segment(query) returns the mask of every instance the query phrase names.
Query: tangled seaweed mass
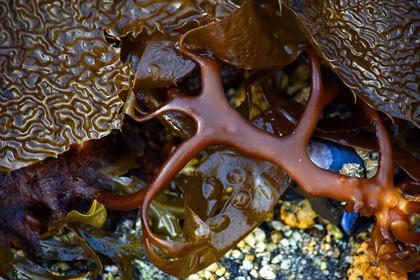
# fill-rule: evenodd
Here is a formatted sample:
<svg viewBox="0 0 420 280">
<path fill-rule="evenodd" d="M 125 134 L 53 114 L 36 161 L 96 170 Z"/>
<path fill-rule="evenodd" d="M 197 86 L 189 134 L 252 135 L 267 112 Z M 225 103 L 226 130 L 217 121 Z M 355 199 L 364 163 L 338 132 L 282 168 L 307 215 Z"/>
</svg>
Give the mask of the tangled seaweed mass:
<svg viewBox="0 0 420 280">
<path fill-rule="evenodd" d="M 420 75 L 420 3 L 416 1 L 328 1 L 308 0 L 258 1 L 129 1 L 1 1 L 0 6 L 0 170 L 0 242 L 0 277 L 52 277 L 50 272 L 15 254 L 10 248 L 21 248 L 31 259 L 62 260 L 94 259 L 97 273 L 102 271 L 101 255 L 107 256 L 121 267 L 124 279 L 131 279 L 133 259 L 147 256 L 160 270 L 177 277 L 185 277 L 206 267 L 217 260 L 262 222 L 268 212 L 294 180 L 307 195 L 345 202 L 345 210 L 376 218 L 370 240 L 380 264 L 395 271 L 408 272 L 420 270 L 420 234 L 416 230 L 416 218 L 420 213 L 420 143 L 418 128 L 420 121 L 419 93 Z M 323 169 L 311 160 L 307 149 L 310 139 L 323 139 L 346 146 L 379 153 L 379 168 L 372 178 L 354 178 Z M 310 70 L 310 91 L 305 106 L 298 104 L 282 92 L 282 78 L 287 66 L 298 60 L 306 61 Z M 106 208 L 112 210 L 139 210 L 143 234 L 119 237 L 100 227 L 106 220 Z M 155 118 L 184 140 L 164 159 L 165 141 L 157 135 Z M 254 84 L 259 85 L 268 108 L 250 121 Z M 225 93 L 226 88 L 237 88 L 238 80 L 245 88 L 244 101 L 234 109 Z M 211 146 L 211 151 L 191 174 L 178 175 L 188 163 Z M 57 245 L 52 237 L 71 231 L 75 239 L 72 246 Z M 79 200 L 95 202 L 86 216 L 72 210 Z M 180 197 L 166 191 L 171 181 L 179 187 Z M 350 92 L 356 100 L 356 105 L 343 102 Z M 223 197 L 229 187 L 233 192 L 225 202 Z M 349 114 L 340 115 L 337 108 L 345 108 Z"/>
</svg>

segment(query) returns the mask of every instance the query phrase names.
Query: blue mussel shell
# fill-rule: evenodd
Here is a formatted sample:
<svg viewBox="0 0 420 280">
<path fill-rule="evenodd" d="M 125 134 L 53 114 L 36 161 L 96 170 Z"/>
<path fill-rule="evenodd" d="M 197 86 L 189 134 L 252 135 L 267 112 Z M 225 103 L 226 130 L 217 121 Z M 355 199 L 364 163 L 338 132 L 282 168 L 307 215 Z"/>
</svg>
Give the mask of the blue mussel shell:
<svg viewBox="0 0 420 280">
<path fill-rule="evenodd" d="M 364 170 L 364 162 L 356 152 L 352 148 L 339 145 L 325 140 L 318 139 L 310 141 L 307 148 L 308 154 L 312 161 L 318 166 L 336 173 L 339 173 L 345 164 L 354 163 L 360 165 Z M 351 212 L 349 213 L 343 211 L 340 223 L 341 226 L 348 235 L 356 235 L 368 227 L 372 219 L 363 217 L 360 213 Z M 364 177 L 365 174 L 361 175 Z"/>
<path fill-rule="evenodd" d="M 309 200 L 314 210 L 322 217 L 337 225 L 341 225 L 342 229 L 349 235 L 356 235 L 366 229 L 372 221 L 372 218 L 367 218 L 358 213 L 352 212 L 349 213 L 345 212 L 340 202 L 331 199 L 310 197 L 301 190 L 297 188 L 289 188 L 281 198 L 283 200 L 294 200 L 303 195 Z M 361 167 L 359 176 L 365 177 L 365 169 L 363 160 L 360 157 L 352 148 L 339 145 L 329 141 L 312 138 L 307 147 L 307 151 L 310 158 L 318 167 L 329 170 L 339 174 L 345 164 L 357 164 Z"/>
</svg>

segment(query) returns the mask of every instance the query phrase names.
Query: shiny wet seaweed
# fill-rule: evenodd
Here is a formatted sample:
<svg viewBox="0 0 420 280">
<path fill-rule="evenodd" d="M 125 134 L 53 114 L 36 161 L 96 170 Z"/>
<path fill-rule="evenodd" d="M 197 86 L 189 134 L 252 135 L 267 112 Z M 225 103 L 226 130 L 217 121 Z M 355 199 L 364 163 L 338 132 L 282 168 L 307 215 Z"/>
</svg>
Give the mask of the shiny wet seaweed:
<svg viewBox="0 0 420 280">
<path fill-rule="evenodd" d="M 39 235 L 50 226 L 54 215 L 64 218 L 76 198 L 91 201 L 96 198 L 110 209 L 126 210 L 139 208 L 144 234 L 144 249 L 152 261 L 165 272 L 180 277 L 196 272 L 215 261 L 260 223 L 293 180 L 309 195 L 332 198 L 346 203 L 346 210 L 376 218 L 371 243 L 381 264 L 398 271 L 418 271 L 420 255 L 414 246 L 420 243 L 418 234 L 412 231 L 412 218 L 420 212 L 417 199 L 420 177 L 417 138 L 410 139 L 418 129 L 404 120 L 418 124 L 419 45 L 414 35 L 419 27 L 419 7 L 415 1 L 380 1 L 363 5 L 333 1 L 290 1 L 259 3 L 251 1 L 146 1 L 134 2 L 128 0 L 116 3 L 78 1 L 71 5 L 65 3 L 33 1 L 17 8 L 6 1 L 0 2 L 3 17 L 0 22 L 6 32 L 1 36 L 0 149 L 1 169 L 11 173 L 1 173 L 3 203 L 1 235 L 3 245 L 34 245 L 31 255 L 40 255 Z M 379 169 L 373 178 L 353 178 L 320 168 L 313 163 L 307 153 L 307 145 L 312 137 L 379 153 Z M 81 142 L 106 136 L 113 129 L 120 129 L 123 116 L 143 123 L 156 117 L 174 132 L 184 138 L 159 169 L 148 161 L 137 162 L 147 145 L 135 135 L 118 137 L 118 131 L 98 141 Z M 85 252 L 106 254 L 123 268 L 125 277 L 130 277 L 131 249 L 119 250 L 106 231 L 87 226 L 68 226 L 68 230 L 74 231 Z M 305 105 L 295 103 L 279 94 L 283 67 L 299 58 L 308 60 L 311 84 L 309 99 Z M 255 71 L 245 81 L 245 99 L 237 111 L 227 102 L 220 72 L 220 61 L 241 68 Z M 162 193 L 183 167 L 202 150 L 209 146 L 215 147 L 210 155 L 188 177 L 178 181 L 185 201 Z M 346 87 L 359 97 L 349 119 L 325 118 L 323 110 L 337 95 L 342 96 Z M 250 85 L 258 83 L 270 108 L 249 122 L 253 94 Z M 1 248 L 16 267 L 0 266 L 1 272 L 16 275 L 30 263 L 12 255 L 7 247 Z M 194 79 L 201 79 L 201 93 L 186 89 Z M 318 55 L 339 77 L 321 71 Z M 106 145 L 123 145 L 121 153 L 111 147 L 108 155 Z M 131 168 L 137 169 L 129 179 L 120 179 Z M 159 217 L 164 217 L 168 228 L 157 227 Z M 377 109 L 395 118 L 393 126 Z M 394 179 L 394 161 L 403 171 Z M 22 194 L 16 202 L 7 198 L 17 191 Z M 221 199 L 229 187 L 232 193 L 227 202 Z M 135 176 L 153 177 L 148 185 Z M 70 150 L 57 159 L 45 158 L 63 153 L 76 143 Z M 34 274 L 50 275 L 44 270 L 33 270 Z M 130 238 L 136 245 L 141 237 Z M 144 256 L 141 245 L 137 253 Z M 162 210 L 171 204 L 171 211 Z M 155 133 L 151 129 L 143 136 Z"/>
</svg>

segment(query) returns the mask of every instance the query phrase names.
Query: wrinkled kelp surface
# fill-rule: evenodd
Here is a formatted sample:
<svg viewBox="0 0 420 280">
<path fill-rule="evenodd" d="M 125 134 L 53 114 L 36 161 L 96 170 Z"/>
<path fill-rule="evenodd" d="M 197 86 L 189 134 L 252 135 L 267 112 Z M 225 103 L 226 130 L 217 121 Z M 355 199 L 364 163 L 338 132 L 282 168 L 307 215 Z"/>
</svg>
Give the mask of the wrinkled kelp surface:
<svg viewBox="0 0 420 280">
<path fill-rule="evenodd" d="M 420 3 L 416 1 L 346 1 L 284 0 L 284 4 L 298 17 L 298 21 L 303 28 L 312 44 L 316 47 L 326 63 L 336 72 L 347 86 L 357 95 L 376 108 L 392 116 L 415 122 L 419 127 L 420 121 L 420 98 L 419 94 L 420 74 L 420 59 L 419 55 L 420 45 L 419 38 Z"/>
</svg>

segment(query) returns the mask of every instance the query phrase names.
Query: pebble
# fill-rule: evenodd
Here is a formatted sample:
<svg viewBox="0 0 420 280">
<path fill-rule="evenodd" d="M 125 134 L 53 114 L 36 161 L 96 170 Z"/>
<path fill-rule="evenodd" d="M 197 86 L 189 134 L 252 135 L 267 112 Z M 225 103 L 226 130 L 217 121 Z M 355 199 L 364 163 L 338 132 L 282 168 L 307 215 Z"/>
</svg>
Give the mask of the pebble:
<svg viewBox="0 0 420 280">
<path fill-rule="evenodd" d="M 302 237 L 300 233 L 296 231 L 294 233 L 293 231 L 292 237 L 294 240 L 299 241 L 303 238 Z"/>
<path fill-rule="evenodd" d="M 283 255 L 278 255 L 274 257 L 271 262 L 272 264 L 276 264 L 280 263 L 283 259 Z"/>
<path fill-rule="evenodd" d="M 244 259 L 247 260 L 253 261 L 255 259 L 255 255 L 251 254 L 247 254 L 249 255 L 246 255 Z"/>
<path fill-rule="evenodd" d="M 207 279 L 211 277 L 212 273 L 210 271 L 206 270 L 204 272 L 204 277 Z"/>
<path fill-rule="evenodd" d="M 276 270 L 277 272 L 276 266 L 272 265 L 265 265 L 259 270 L 259 274 L 261 278 L 266 279 L 276 279 Z"/>
<path fill-rule="evenodd" d="M 283 239 L 279 241 L 281 242 L 280 243 L 282 247 L 289 247 L 290 243 L 291 242 L 287 239 Z"/>
<path fill-rule="evenodd" d="M 256 243 L 256 239 L 253 233 L 250 233 L 243 241 L 248 245 L 252 247 L 254 247 Z"/>
<path fill-rule="evenodd" d="M 346 263 L 352 264 L 353 262 L 353 256 L 346 256 L 345 259 Z"/>
<path fill-rule="evenodd" d="M 242 253 L 242 252 L 236 249 L 235 249 L 231 251 L 231 256 L 232 258 L 237 259 L 241 258 L 243 254 Z"/>
<path fill-rule="evenodd" d="M 258 273 L 254 268 L 250 273 L 250 275 L 257 279 L 258 277 Z"/>
<path fill-rule="evenodd" d="M 223 266 L 219 266 L 215 272 L 216 275 L 219 276 L 219 277 L 224 275 L 226 271 L 226 268 Z"/>
<path fill-rule="evenodd" d="M 287 259 L 285 260 L 284 260 L 281 262 L 280 269 L 285 270 L 289 269 L 290 268 L 292 263 L 291 259 Z"/>
<path fill-rule="evenodd" d="M 281 231 L 283 229 L 283 225 L 282 222 L 278 221 L 272 221 L 271 224 L 274 230 Z"/>
<path fill-rule="evenodd" d="M 253 232 L 255 237 L 255 240 L 258 242 L 262 242 L 266 240 L 266 236 L 265 232 L 261 229 L 260 228 L 256 228 Z"/>
<path fill-rule="evenodd" d="M 243 269 L 248 270 L 252 270 L 253 268 L 253 261 L 249 260 L 244 260 L 242 264 Z"/>
<path fill-rule="evenodd" d="M 57 265 L 57 267 L 63 271 L 65 271 L 71 268 L 66 262 L 60 261 L 62 262 L 58 262 Z"/>
<path fill-rule="evenodd" d="M 260 253 L 264 252 L 266 248 L 266 244 L 265 243 L 260 241 L 260 242 L 257 243 L 255 247 L 255 252 Z"/>
<path fill-rule="evenodd" d="M 338 240 L 343 238 L 343 234 L 340 229 L 336 226 L 332 224 L 328 224 L 327 227 L 328 234 L 332 236 L 335 239 L 333 240 Z"/>
<path fill-rule="evenodd" d="M 207 270 L 213 273 L 218 269 L 218 264 L 216 263 L 214 263 L 210 265 L 206 270 Z"/>
<path fill-rule="evenodd" d="M 286 237 L 290 237 L 293 233 L 293 231 L 292 230 L 288 230 L 284 232 L 284 234 Z"/>
<path fill-rule="evenodd" d="M 281 240 L 282 236 L 280 232 L 275 232 L 277 231 L 271 233 L 271 239 L 273 243 L 277 243 Z"/>
<path fill-rule="evenodd" d="M 189 276 L 188 279 L 189 280 L 200 280 L 200 276 L 196 274 L 193 274 Z"/>
<path fill-rule="evenodd" d="M 271 252 L 275 251 L 278 247 L 276 244 L 272 243 L 271 243 L 266 246 L 266 250 L 269 252 Z"/>
<path fill-rule="evenodd" d="M 237 248 L 241 249 L 245 247 L 246 245 L 244 241 L 245 240 L 242 240 L 239 242 L 238 243 L 236 246 Z"/>
</svg>

